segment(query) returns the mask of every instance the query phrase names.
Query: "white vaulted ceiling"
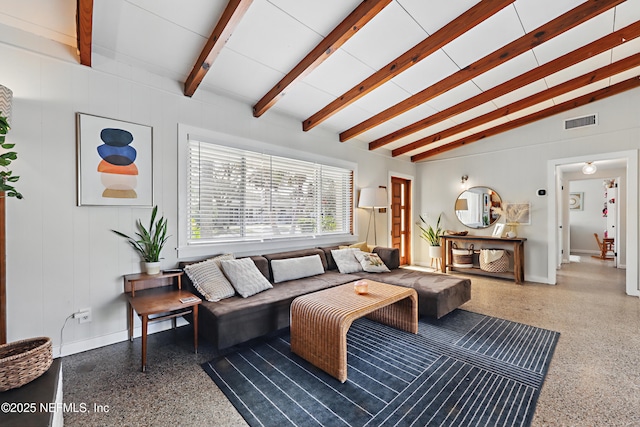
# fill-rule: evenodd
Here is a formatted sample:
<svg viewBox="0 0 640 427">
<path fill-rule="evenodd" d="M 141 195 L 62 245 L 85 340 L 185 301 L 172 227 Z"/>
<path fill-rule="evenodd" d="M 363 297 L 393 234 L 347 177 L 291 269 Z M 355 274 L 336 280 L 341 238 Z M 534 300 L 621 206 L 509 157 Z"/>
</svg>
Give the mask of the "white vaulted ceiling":
<svg viewBox="0 0 640 427">
<path fill-rule="evenodd" d="M 208 91 L 234 98 L 253 106 L 355 9 L 363 2 L 359 0 L 254 0 L 206 74 L 194 95 Z M 290 87 L 278 101 L 256 121 L 277 111 L 303 122 L 364 80 L 480 2 L 476 0 L 393 0 L 324 62 Z M 92 48 L 93 52 L 184 83 L 229 2 L 224 0 L 94 0 Z M 515 0 L 413 66 L 337 112 L 318 125 L 334 132 L 337 138 L 366 120 L 440 82 L 580 5 L 607 3 L 603 0 Z M 640 0 L 627 0 L 537 46 L 529 48 L 503 63 L 453 87 L 394 117 L 381 120 L 369 129 L 356 135 L 353 139 L 370 143 L 502 84 L 527 72 L 564 56 L 571 57 L 574 50 L 640 21 Z M 397 150 L 419 139 L 432 135 L 600 68 L 640 53 L 640 39 L 634 36 L 564 69 L 536 79 L 516 89 L 454 114 L 448 114 L 437 122 L 373 149 L 393 150 L 388 155 L 414 156 L 530 114 L 640 75 L 640 67 L 633 63 L 624 71 L 564 93 L 556 94 L 520 111 L 511 111 L 497 118 L 415 149 Z M 0 24 L 12 26 L 73 46 L 76 42 L 76 0 L 0 0 Z"/>
</svg>

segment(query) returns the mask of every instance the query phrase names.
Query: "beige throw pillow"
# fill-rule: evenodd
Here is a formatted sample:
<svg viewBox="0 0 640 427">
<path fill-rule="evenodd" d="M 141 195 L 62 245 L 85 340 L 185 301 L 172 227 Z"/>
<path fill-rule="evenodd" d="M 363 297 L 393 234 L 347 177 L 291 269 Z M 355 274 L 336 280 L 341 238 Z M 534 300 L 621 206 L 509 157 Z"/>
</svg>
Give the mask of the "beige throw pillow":
<svg viewBox="0 0 640 427">
<path fill-rule="evenodd" d="M 339 246 L 339 249 L 343 249 L 352 248 L 358 249 L 364 252 L 370 252 L 369 246 L 366 241 L 364 241 L 345 246 Z"/>
<path fill-rule="evenodd" d="M 372 253 L 356 252 L 355 255 L 359 262 L 365 272 L 379 273 L 384 272 L 388 272 L 390 271 L 381 259 L 378 254 Z"/>
<path fill-rule="evenodd" d="M 201 295 L 208 301 L 215 302 L 235 295 L 235 290 L 223 273 L 220 268 L 221 261 L 235 259 L 233 254 L 222 255 L 197 263 L 186 266 L 184 270 L 187 275 L 191 280 L 194 286 Z"/>
</svg>

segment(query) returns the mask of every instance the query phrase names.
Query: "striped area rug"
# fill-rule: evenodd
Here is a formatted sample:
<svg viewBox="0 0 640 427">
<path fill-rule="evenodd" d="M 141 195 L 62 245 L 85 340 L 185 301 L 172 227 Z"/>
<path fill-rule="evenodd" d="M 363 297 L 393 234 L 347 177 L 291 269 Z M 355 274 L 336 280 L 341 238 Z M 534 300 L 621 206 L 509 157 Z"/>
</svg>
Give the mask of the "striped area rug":
<svg viewBox="0 0 640 427">
<path fill-rule="evenodd" d="M 348 332 L 348 380 L 343 384 L 290 352 L 288 332 L 248 346 L 203 365 L 205 370 L 251 426 L 486 426 L 530 426 L 538 396 L 558 338 L 559 333 L 457 309 L 441 320 L 421 318 L 418 336 L 394 329 L 367 319 L 358 319 Z"/>
</svg>

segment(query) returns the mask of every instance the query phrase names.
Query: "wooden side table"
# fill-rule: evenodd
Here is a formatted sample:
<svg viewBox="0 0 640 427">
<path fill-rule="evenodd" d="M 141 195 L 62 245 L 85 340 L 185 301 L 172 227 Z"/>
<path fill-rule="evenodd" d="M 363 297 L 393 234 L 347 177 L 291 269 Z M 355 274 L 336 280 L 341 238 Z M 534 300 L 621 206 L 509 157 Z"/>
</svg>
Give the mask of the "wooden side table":
<svg viewBox="0 0 640 427">
<path fill-rule="evenodd" d="M 176 318 L 193 312 L 194 342 L 194 349 L 197 354 L 198 342 L 198 308 L 202 300 L 192 293 L 181 289 L 181 278 L 183 271 L 167 273 L 163 272 L 157 275 L 133 274 L 124 276 L 124 287 L 128 302 L 128 319 L 129 339 L 133 342 L 133 315 L 134 311 L 141 317 L 142 325 L 142 352 L 141 371 L 146 372 L 146 360 L 148 323 L 164 320 L 172 319 L 174 328 Z M 177 288 L 173 285 L 174 278 L 177 282 Z"/>
</svg>

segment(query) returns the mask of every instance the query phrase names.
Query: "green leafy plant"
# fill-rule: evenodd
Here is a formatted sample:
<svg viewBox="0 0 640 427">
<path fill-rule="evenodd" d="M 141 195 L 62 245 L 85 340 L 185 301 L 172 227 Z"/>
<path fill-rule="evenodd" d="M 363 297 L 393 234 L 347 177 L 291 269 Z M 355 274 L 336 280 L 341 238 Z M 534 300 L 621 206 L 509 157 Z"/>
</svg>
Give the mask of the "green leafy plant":
<svg viewBox="0 0 640 427">
<path fill-rule="evenodd" d="M 440 246 L 440 239 L 444 234 L 444 230 L 440 227 L 442 213 L 438 217 L 435 228 L 428 224 L 422 216 L 419 217 L 423 225 L 420 225 L 421 233 L 420 237 L 427 241 L 432 246 Z"/>
<path fill-rule="evenodd" d="M 15 188 L 12 184 L 19 180 L 19 176 L 13 176 L 12 171 L 8 168 L 12 161 L 17 159 L 17 153 L 14 151 L 7 151 L 0 155 L 0 176 L 0 192 L 4 192 L 7 197 L 15 197 L 18 199 L 22 199 L 23 195 L 15 189 Z M 14 148 L 15 144 L 5 143 L 6 134 L 7 134 L 10 127 L 5 116 L 0 115 L 0 147 L 5 150 L 10 150 Z"/>
<path fill-rule="evenodd" d="M 136 233 L 137 239 L 115 230 L 110 230 L 118 235 L 127 239 L 129 244 L 139 253 L 145 262 L 158 262 L 160 259 L 160 254 L 169 237 L 167 234 L 167 221 L 163 216 L 156 220 L 157 212 L 157 206 L 154 206 L 148 228 L 145 228 L 140 219 L 135 223 L 139 232 Z"/>
</svg>

